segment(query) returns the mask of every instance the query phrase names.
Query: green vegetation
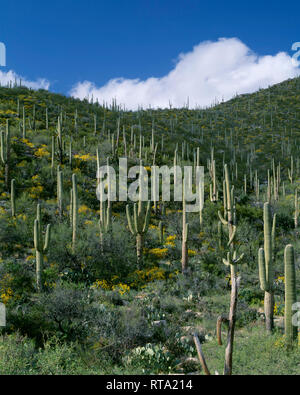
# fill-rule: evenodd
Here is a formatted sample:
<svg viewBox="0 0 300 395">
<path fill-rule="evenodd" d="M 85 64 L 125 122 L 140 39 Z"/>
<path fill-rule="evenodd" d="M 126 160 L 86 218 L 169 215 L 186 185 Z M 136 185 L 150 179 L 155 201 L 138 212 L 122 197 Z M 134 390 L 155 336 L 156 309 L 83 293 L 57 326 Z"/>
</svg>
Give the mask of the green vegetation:
<svg viewBox="0 0 300 395">
<path fill-rule="evenodd" d="M 196 336 L 210 373 L 229 374 L 299 374 L 300 349 L 298 345 L 296 327 L 292 325 L 293 307 L 299 293 L 299 209 L 297 189 L 300 183 L 300 77 L 249 95 L 243 95 L 207 109 L 176 109 L 125 111 L 114 102 L 111 106 L 77 100 L 41 90 L 35 91 L 16 86 L 0 87 L 0 121 L 1 143 L 0 180 L 0 296 L 7 309 L 7 326 L 1 329 L 0 348 L 0 374 L 99 374 L 204 373 L 194 342 Z M 121 157 L 128 157 L 128 167 L 144 165 L 150 180 L 153 165 L 205 166 L 204 209 L 193 214 L 185 209 L 188 202 L 139 201 L 133 205 L 128 201 L 99 202 L 96 193 L 98 167 L 109 164 L 117 170 Z M 176 173 L 171 178 L 171 197 L 176 187 Z M 193 190 L 201 195 L 192 177 Z"/>
</svg>

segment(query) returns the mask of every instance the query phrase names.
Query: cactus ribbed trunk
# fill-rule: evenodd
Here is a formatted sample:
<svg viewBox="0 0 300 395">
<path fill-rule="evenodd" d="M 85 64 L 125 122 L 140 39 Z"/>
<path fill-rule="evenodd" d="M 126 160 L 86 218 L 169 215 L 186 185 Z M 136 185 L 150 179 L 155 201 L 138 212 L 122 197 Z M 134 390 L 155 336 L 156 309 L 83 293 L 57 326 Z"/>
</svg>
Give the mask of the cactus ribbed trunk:
<svg viewBox="0 0 300 395">
<path fill-rule="evenodd" d="M 223 247 L 223 229 L 221 221 L 219 221 L 218 224 L 218 245 L 220 249 Z"/>
<path fill-rule="evenodd" d="M 72 247 L 73 253 L 75 250 L 77 236 L 78 216 L 78 204 L 77 185 L 77 179 L 76 174 L 73 174 L 72 177 L 72 206 L 73 204 L 72 211 Z"/>
<path fill-rule="evenodd" d="M 237 288 L 236 273 L 234 265 L 230 265 L 231 273 L 231 292 L 230 307 L 228 327 L 227 344 L 225 354 L 224 375 L 232 375 L 232 362 L 233 350 L 234 336 L 236 316 L 237 300 Z M 225 165 L 225 172 L 227 203 L 227 216 L 228 224 L 229 240 L 232 238 L 233 232 L 233 196 L 230 185 L 230 180 L 229 173 L 227 165 Z M 230 249 L 233 250 L 233 246 L 234 245 L 230 244 Z"/>
<path fill-rule="evenodd" d="M 297 302 L 296 284 L 295 261 L 294 253 L 294 249 L 292 245 L 287 245 L 285 249 L 284 255 L 285 273 L 285 330 L 286 344 L 288 348 L 291 348 L 295 339 L 297 338 L 297 326 L 293 325 L 292 319 L 293 313 L 293 304 Z"/>
<path fill-rule="evenodd" d="M 102 231 L 100 231 L 99 236 L 100 250 L 102 254 L 104 251 L 104 235 Z"/>
<path fill-rule="evenodd" d="M 182 222 L 182 256 L 181 260 L 182 266 L 182 273 L 187 276 L 188 268 L 188 232 L 189 226 L 187 223 L 186 205 L 185 198 L 185 186 L 184 184 L 183 191 L 183 202 L 182 217 L 183 215 Z"/>
<path fill-rule="evenodd" d="M 5 183 L 7 191 L 9 189 L 10 179 L 10 170 L 9 163 L 6 163 L 5 166 Z"/>
<path fill-rule="evenodd" d="M 236 274 L 234 265 L 231 265 L 231 293 L 230 306 L 228 326 L 227 342 L 227 346 L 225 352 L 224 375 L 232 375 L 232 359 L 233 353 L 234 335 L 236 319 L 236 314 L 238 295 L 238 287 Z"/>
<path fill-rule="evenodd" d="M 42 291 L 42 284 L 41 275 L 43 268 L 43 254 L 37 250 L 36 251 L 36 281 L 37 291 L 40 292 Z"/>
<path fill-rule="evenodd" d="M 15 180 L 13 180 L 15 179 L 11 180 L 11 213 L 12 217 L 15 217 L 16 213 L 15 192 Z"/>
<path fill-rule="evenodd" d="M 274 322 L 273 318 L 274 314 L 274 296 L 272 292 L 265 292 L 264 301 L 264 305 L 265 319 L 266 329 L 268 332 L 272 332 L 274 327 Z"/>
<path fill-rule="evenodd" d="M 143 235 L 138 233 L 136 236 L 136 243 L 137 261 L 138 266 L 139 268 L 142 262 L 143 254 Z"/>
<path fill-rule="evenodd" d="M 261 289 L 265 292 L 264 303 L 264 310 L 265 316 L 266 330 L 271 333 L 274 327 L 273 319 L 274 311 L 274 292 L 273 288 L 274 276 L 275 246 L 275 238 L 276 218 L 276 214 L 274 214 L 273 221 L 272 220 L 270 204 L 267 201 L 264 205 L 264 248 L 259 248 L 258 259 L 259 269 L 260 285 Z"/>
<path fill-rule="evenodd" d="M 161 244 L 163 245 L 164 243 L 164 225 L 162 221 L 160 221 L 159 224 L 159 239 Z"/>
<path fill-rule="evenodd" d="M 187 273 L 188 261 L 188 250 L 187 241 L 183 240 L 185 239 L 183 237 L 182 244 L 182 273 L 185 274 Z"/>
</svg>

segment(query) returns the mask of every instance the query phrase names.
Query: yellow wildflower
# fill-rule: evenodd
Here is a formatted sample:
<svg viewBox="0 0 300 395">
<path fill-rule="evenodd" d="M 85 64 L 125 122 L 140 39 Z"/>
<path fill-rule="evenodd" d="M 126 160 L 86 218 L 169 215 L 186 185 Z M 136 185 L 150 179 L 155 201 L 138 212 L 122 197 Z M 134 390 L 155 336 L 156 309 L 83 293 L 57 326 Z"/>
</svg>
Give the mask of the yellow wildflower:
<svg viewBox="0 0 300 395">
<path fill-rule="evenodd" d="M 161 249 L 159 248 L 154 248 L 149 250 L 149 253 L 158 257 L 161 258 L 165 257 L 168 252 L 168 249 L 166 248 Z"/>
</svg>

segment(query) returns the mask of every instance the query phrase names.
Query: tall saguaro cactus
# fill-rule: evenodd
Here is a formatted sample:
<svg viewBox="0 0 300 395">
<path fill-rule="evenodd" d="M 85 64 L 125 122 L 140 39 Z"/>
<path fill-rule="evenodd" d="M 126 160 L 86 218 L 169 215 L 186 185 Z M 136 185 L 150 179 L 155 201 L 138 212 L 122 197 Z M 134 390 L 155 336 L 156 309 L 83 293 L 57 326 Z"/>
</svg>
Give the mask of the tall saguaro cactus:
<svg viewBox="0 0 300 395">
<path fill-rule="evenodd" d="M 187 223 L 186 212 L 185 188 L 186 187 L 183 187 L 183 192 L 182 213 L 182 257 L 181 261 L 182 265 L 182 272 L 185 276 L 187 274 L 188 264 L 188 240 L 189 224 Z"/>
<path fill-rule="evenodd" d="M 25 108 L 23 105 L 23 113 L 22 128 L 22 136 L 24 140 L 26 137 L 26 119 L 25 112 Z"/>
<path fill-rule="evenodd" d="M 275 243 L 275 235 L 276 217 L 276 213 L 274 216 L 272 225 L 271 210 L 270 205 L 267 201 L 264 205 L 264 248 L 259 249 L 258 257 L 259 271 L 260 283 L 261 289 L 265 292 L 264 303 L 264 307 L 266 323 L 266 328 L 270 333 L 273 329 L 274 324 L 273 322 L 274 300 L 273 286 L 274 278 L 274 253 L 273 251 Z"/>
<path fill-rule="evenodd" d="M 59 115 L 58 119 L 57 128 L 57 142 L 59 157 L 59 163 L 62 164 L 63 162 L 63 157 L 64 147 L 62 135 L 62 125 L 61 118 Z"/>
<path fill-rule="evenodd" d="M 293 311 L 293 304 L 297 302 L 296 287 L 296 282 L 295 263 L 294 250 L 293 246 L 289 244 L 285 247 L 284 256 L 285 278 L 285 329 L 286 343 L 287 347 L 291 347 L 294 341 L 297 337 L 297 326 L 294 326 L 292 321 Z"/>
<path fill-rule="evenodd" d="M 100 217 L 99 221 L 100 237 L 100 246 L 102 251 L 103 249 L 103 235 L 111 231 L 112 217 L 112 209 L 110 200 L 108 198 L 108 203 L 104 202 L 101 195 L 100 197 Z"/>
<path fill-rule="evenodd" d="M 216 163 L 214 157 L 214 150 L 215 149 L 211 148 L 211 158 L 208 163 L 209 168 L 209 172 L 211 180 L 210 189 L 210 200 L 213 202 L 217 202 L 218 200 L 217 180 L 216 179 Z"/>
<path fill-rule="evenodd" d="M 16 205 L 15 200 L 16 196 L 15 195 L 15 179 L 12 179 L 11 182 L 11 213 L 12 217 L 15 217 L 16 213 Z"/>
<path fill-rule="evenodd" d="M 57 200 L 58 208 L 60 219 L 62 219 L 63 211 L 63 173 L 60 169 L 60 166 L 58 166 L 57 171 Z"/>
<path fill-rule="evenodd" d="M 78 216 L 78 201 L 77 182 L 77 178 L 76 174 L 72 174 L 72 197 L 71 201 L 72 225 L 72 246 L 73 252 L 75 249 L 76 242 L 77 236 Z"/>
<path fill-rule="evenodd" d="M 129 205 L 126 206 L 126 211 L 128 224 L 130 231 L 136 238 L 136 242 L 137 262 L 139 266 L 142 261 L 144 240 L 144 237 L 148 230 L 150 217 L 150 201 L 147 202 L 147 206 L 140 198 L 138 202 L 134 204 L 133 211 L 133 218 L 130 213 Z"/>
<path fill-rule="evenodd" d="M 291 183 L 292 184 L 293 184 L 294 178 L 293 179 L 294 175 L 294 163 L 293 156 L 291 156 L 291 166 L 292 167 L 288 168 L 288 177 Z"/>
<path fill-rule="evenodd" d="M 296 187 L 295 191 L 294 202 L 294 210 L 295 208 L 294 215 L 294 222 L 295 230 L 298 226 L 299 209 L 298 193 L 298 189 Z"/>
<path fill-rule="evenodd" d="M 230 308 L 228 320 L 224 318 L 224 320 L 228 321 L 228 327 L 227 344 L 225 354 L 224 375 L 232 375 L 232 367 L 233 347 L 236 315 L 238 292 L 238 277 L 236 271 L 236 266 L 243 258 L 244 254 L 237 258 L 237 253 L 234 249 L 234 241 L 237 229 L 234 223 L 234 191 L 233 187 L 231 188 L 228 165 L 224 164 L 225 182 L 225 187 L 226 199 L 224 199 L 227 205 L 226 210 L 227 216 L 227 220 L 218 212 L 219 217 L 222 223 L 228 226 L 228 230 L 229 240 L 227 245 L 230 249 L 227 254 L 227 259 L 223 259 L 223 263 L 228 266 L 230 266 L 231 274 L 231 295 Z"/>
<path fill-rule="evenodd" d="M 1 131 L 1 137 L 0 135 L 1 145 L 1 160 L 4 167 L 5 173 L 5 184 L 7 189 L 9 189 L 9 185 L 10 167 L 10 133 L 9 122 L 7 119 L 6 124 L 6 131 Z"/>
<path fill-rule="evenodd" d="M 50 239 L 50 234 L 51 226 L 49 223 L 47 226 L 45 239 L 45 243 L 43 244 L 42 226 L 41 217 L 41 208 L 39 204 L 37 206 L 37 217 L 34 222 L 34 244 L 36 252 L 36 281 L 37 291 L 40 292 L 42 291 L 42 283 L 41 276 L 43 268 L 43 256 L 47 251 L 49 247 Z"/>
<path fill-rule="evenodd" d="M 55 152 L 55 139 L 53 135 L 51 138 L 51 174 L 52 178 L 54 174 L 54 168 Z"/>
</svg>

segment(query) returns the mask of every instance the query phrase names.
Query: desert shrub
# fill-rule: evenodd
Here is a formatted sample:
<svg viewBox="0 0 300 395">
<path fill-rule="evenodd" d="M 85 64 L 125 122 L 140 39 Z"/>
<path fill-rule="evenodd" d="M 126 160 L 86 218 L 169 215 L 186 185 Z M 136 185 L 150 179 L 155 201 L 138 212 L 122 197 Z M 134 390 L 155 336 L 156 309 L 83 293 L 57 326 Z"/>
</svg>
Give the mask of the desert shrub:
<svg viewBox="0 0 300 395">
<path fill-rule="evenodd" d="M 237 328 L 245 327 L 251 323 L 255 322 L 258 318 L 258 314 L 257 310 L 253 308 L 249 308 L 249 307 L 245 302 L 241 301 L 238 305 L 237 311 L 236 324 Z"/>
<path fill-rule="evenodd" d="M 10 259 L 5 261 L 0 264 L 0 287 L 1 295 L 7 294 L 7 290 L 10 289 L 11 291 L 11 297 L 9 301 L 17 305 L 27 301 L 31 294 L 34 290 L 34 275 L 33 268 L 28 264 L 24 264 L 23 260 Z"/>
<path fill-rule="evenodd" d="M 22 234 L 18 228 L 14 224 L 12 221 L 8 221 L 6 217 L 0 217 L 0 249 L 2 258 L 6 258 L 11 256 L 15 252 L 18 247 L 16 246 L 21 246 L 24 239 Z M 28 240 L 25 241 L 28 242 Z"/>
<path fill-rule="evenodd" d="M 59 338 L 69 341 L 84 340 L 88 334 L 92 318 L 95 313 L 96 309 L 93 307 L 91 294 L 88 289 L 82 286 L 69 283 L 60 283 L 50 293 L 40 295 L 38 301 L 38 305 L 42 308 L 45 319 L 53 323 L 55 328 L 55 332 Z"/>
<path fill-rule="evenodd" d="M 277 227 L 281 228 L 284 230 L 289 230 L 293 229 L 294 225 L 293 216 L 291 208 L 293 206 L 289 207 L 279 206 L 276 210 L 277 217 L 276 220 Z"/>
<path fill-rule="evenodd" d="M 119 361 L 123 354 L 127 350 L 145 343 L 153 336 L 153 330 L 147 320 L 143 311 L 139 308 L 137 306 L 113 308 L 102 305 L 99 314 L 94 317 L 94 338 L 100 350 L 102 346 L 107 351 L 115 362 Z"/>
<path fill-rule="evenodd" d="M 15 375 L 34 374 L 34 366 L 35 346 L 33 341 L 29 339 L 22 337 L 17 331 L 15 334 L 7 336 L 7 335 L 0 337 L 0 369 L 1 375 Z"/>
<path fill-rule="evenodd" d="M 45 338 L 49 334 L 53 334 L 56 328 L 55 323 L 49 321 L 45 315 L 43 310 L 43 306 L 39 305 L 36 300 L 32 298 L 32 300 L 26 303 L 19 304 L 15 304 L 12 308 L 7 309 L 7 324 L 4 332 L 13 333 L 17 330 L 21 335 L 29 338 L 34 340 L 35 344 L 40 347 L 42 347 L 44 343 Z"/>
<path fill-rule="evenodd" d="M 264 292 L 259 289 L 261 288 L 247 288 L 241 287 L 239 291 L 239 298 L 248 304 L 251 305 L 259 304 L 263 299 L 264 297 Z"/>
<path fill-rule="evenodd" d="M 36 361 L 35 363 L 37 374 L 42 375 L 68 375 L 87 374 L 91 373 L 82 359 L 77 349 L 76 348 L 75 344 L 63 343 L 55 337 L 48 340 L 45 344 L 43 348 L 40 348 L 36 355 Z M 94 372 L 100 374 L 100 372 L 96 370 Z"/>
</svg>

